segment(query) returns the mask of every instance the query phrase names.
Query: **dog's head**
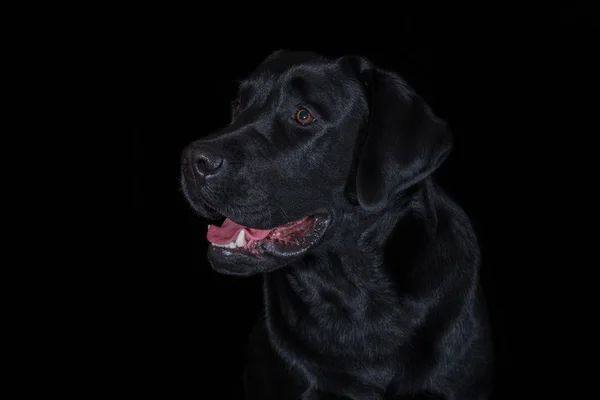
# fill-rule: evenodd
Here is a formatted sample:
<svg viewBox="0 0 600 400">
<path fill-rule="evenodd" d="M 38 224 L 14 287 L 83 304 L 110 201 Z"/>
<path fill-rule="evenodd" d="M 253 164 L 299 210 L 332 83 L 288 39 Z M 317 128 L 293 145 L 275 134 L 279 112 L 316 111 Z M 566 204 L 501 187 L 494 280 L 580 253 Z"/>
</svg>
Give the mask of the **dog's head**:
<svg viewBox="0 0 600 400">
<path fill-rule="evenodd" d="M 452 146 L 452 138 L 444 122 L 435 117 L 421 98 L 397 75 L 376 67 L 366 59 L 356 56 L 328 59 L 312 53 L 279 51 L 269 56 L 240 86 L 238 96 L 232 105 L 232 122 L 220 130 L 187 146 L 182 153 L 182 187 L 188 201 L 199 214 L 208 219 L 226 218 L 221 226 L 211 225 L 206 236 L 211 243 L 207 254 L 214 269 L 226 274 L 247 275 L 274 270 L 286 265 L 323 244 L 325 231 L 337 229 L 339 211 L 346 213 L 378 213 L 384 211 L 402 191 L 429 176 L 447 156 Z"/>
</svg>

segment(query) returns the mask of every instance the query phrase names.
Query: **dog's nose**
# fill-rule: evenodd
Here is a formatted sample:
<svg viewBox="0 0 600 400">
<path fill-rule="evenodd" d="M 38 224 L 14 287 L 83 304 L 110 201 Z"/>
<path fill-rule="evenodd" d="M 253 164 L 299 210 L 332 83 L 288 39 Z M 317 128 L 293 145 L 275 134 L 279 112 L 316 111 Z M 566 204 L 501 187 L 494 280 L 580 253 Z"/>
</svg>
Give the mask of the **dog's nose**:
<svg viewBox="0 0 600 400">
<path fill-rule="evenodd" d="M 215 150 L 207 146 L 197 146 L 192 153 L 192 161 L 197 174 L 205 178 L 212 175 L 216 175 L 219 171 L 223 163 L 223 158 L 216 154 Z"/>
</svg>

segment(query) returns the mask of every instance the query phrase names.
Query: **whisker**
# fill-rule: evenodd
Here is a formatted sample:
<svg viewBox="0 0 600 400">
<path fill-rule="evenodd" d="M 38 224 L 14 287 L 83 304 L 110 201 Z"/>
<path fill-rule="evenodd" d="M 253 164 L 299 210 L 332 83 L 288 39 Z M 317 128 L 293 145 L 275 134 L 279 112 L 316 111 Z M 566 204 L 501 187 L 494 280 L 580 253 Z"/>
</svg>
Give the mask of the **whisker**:
<svg viewBox="0 0 600 400">
<path fill-rule="evenodd" d="M 288 216 L 284 209 L 280 206 L 278 206 L 281 210 L 285 217 L 286 218 L 288 218 Z"/>
</svg>

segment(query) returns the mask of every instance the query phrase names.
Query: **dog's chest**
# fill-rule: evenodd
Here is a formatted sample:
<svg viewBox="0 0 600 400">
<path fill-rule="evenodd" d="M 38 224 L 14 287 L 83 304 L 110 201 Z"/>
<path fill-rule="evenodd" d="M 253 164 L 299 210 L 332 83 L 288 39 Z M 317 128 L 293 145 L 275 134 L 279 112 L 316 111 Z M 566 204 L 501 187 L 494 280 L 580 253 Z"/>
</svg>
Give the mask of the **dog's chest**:
<svg viewBox="0 0 600 400">
<path fill-rule="evenodd" d="M 401 340 L 400 333 L 394 328 L 393 313 L 384 311 L 385 306 L 368 299 L 344 299 L 332 293 L 322 292 L 304 293 L 299 297 L 295 297 L 293 293 L 281 291 L 283 285 L 291 283 L 279 281 L 274 277 L 265 283 L 265 299 L 268 334 L 272 346 L 283 360 L 302 375 L 310 386 L 324 387 L 332 385 L 337 381 L 341 384 L 358 376 L 375 386 L 384 385 L 393 378 L 395 366 L 395 353 Z M 367 317 L 370 308 L 378 308 L 381 318 Z"/>
</svg>

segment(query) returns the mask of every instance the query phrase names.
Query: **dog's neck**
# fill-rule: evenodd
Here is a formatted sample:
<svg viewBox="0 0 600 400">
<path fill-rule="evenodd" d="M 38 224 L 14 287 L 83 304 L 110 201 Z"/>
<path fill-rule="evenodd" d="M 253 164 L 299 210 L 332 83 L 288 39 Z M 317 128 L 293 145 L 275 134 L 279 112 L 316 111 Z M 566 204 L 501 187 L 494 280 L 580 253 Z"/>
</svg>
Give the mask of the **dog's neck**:
<svg viewBox="0 0 600 400">
<path fill-rule="evenodd" d="M 406 222 L 407 227 L 400 233 L 410 240 L 415 231 L 414 220 L 423 221 L 423 213 L 428 214 L 426 232 L 417 232 L 419 239 L 391 252 L 421 252 L 436 228 L 435 207 L 430 203 L 432 186 L 424 185 L 402 197 L 397 208 L 377 216 L 367 215 L 347 219 L 356 222 L 362 226 L 348 226 L 339 230 L 329 246 L 325 245 L 288 266 L 264 275 L 264 314 L 270 342 L 284 360 L 303 369 L 303 363 L 317 362 L 323 366 L 341 354 L 356 360 L 367 360 L 371 357 L 392 358 L 397 345 L 410 339 L 410 331 L 398 328 L 408 323 L 420 323 L 429 313 L 428 307 L 410 296 L 411 283 L 415 274 L 407 268 L 392 268 L 401 271 L 401 276 L 392 276 L 384 248 L 388 237 Z M 369 343 L 378 342 L 375 353 Z M 355 329 L 367 325 L 373 329 Z M 305 371 L 305 378 L 311 380 L 309 372 Z M 398 260 L 392 260 L 391 264 L 398 265 Z M 422 286 L 424 282 L 417 282 L 415 286 Z M 408 267 L 404 261 L 400 260 L 403 267 Z"/>
<path fill-rule="evenodd" d="M 337 229 L 329 242 L 336 245 L 323 245 L 317 250 L 288 266 L 265 276 L 265 295 L 271 299 L 266 299 L 268 307 L 281 308 L 278 310 L 272 309 L 272 315 L 279 315 L 291 329 L 304 318 L 316 318 L 323 317 L 329 312 L 333 312 L 337 315 L 346 315 L 350 320 L 368 318 L 368 313 L 373 311 L 373 307 L 383 310 L 386 304 L 378 305 L 381 300 L 385 303 L 398 298 L 397 283 L 393 281 L 385 267 L 385 251 L 381 251 L 386 244 L 387 239 L 397 227 L 406 221 L 409 225 L 415 214 L 419 214 L 419 220 L 423 222 L 423 214 L 426 214 L 430 225 L 426 232 L 421 232 L 420 239 L 425 240 L 434 233 L 436 224 L 435 207 L 431 204 L 432 192 L 435 188 L 431 182 L 426 182 L 400 196 L 394 208 L 378 215 L 362 215 L 358 218 L 347 218 L 352 224 L 347 223 L 342 229 Z M 406 251 L 418 251 L 419 244 L 411 245 Z M 342 225 L 346 222 L 343 215 L 335 219 Z M 281 304 L 282 299 L 286 299 L 289 304 Z M 410 232 L 414 234 L 413 227 L 409 226 Z"/>
</svg>

